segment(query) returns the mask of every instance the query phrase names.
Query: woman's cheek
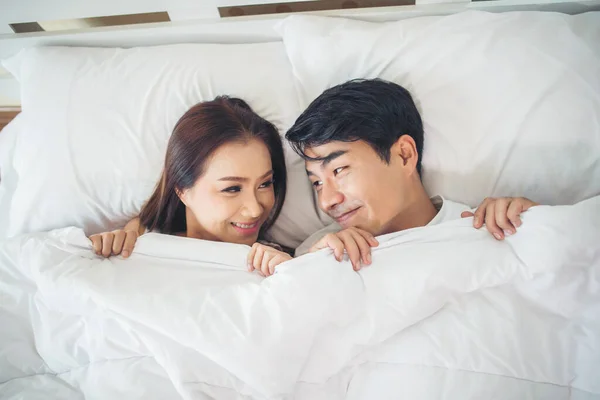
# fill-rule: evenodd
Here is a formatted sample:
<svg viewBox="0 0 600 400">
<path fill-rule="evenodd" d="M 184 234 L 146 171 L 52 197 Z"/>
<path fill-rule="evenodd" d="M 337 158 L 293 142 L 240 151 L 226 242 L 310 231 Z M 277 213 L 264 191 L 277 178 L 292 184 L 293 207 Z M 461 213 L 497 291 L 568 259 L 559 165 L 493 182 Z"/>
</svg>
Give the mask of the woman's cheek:
<svg viewBox="0 0 600 400">
<path fill-rule="evenodd" d="M 274 190 L 272 189 L 267 193 L 265 193 L 264 199 L 261 201 L 265 210 L 266 214 L 269 214 L 273 207 L 274 207 L 275 201 L 275 197 Z"/>
</svg>

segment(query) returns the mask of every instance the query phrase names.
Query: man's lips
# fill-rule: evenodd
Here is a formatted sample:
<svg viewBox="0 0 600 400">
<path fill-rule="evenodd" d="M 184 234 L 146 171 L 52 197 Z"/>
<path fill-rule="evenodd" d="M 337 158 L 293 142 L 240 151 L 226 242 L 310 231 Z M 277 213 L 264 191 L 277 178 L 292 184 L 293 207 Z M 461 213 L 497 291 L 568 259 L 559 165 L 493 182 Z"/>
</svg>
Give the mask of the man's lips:
<svg viewBox="0 0 600 400">
<path fill-rule="evenodd" d="M 346 222 L 350 220 L 356 213 L 360 208 L 361 207 L 359 207 L 355 209 L 342 214 L 336 217 L 335 218 L 338 224 L 342 225 Z"/>
</svg>

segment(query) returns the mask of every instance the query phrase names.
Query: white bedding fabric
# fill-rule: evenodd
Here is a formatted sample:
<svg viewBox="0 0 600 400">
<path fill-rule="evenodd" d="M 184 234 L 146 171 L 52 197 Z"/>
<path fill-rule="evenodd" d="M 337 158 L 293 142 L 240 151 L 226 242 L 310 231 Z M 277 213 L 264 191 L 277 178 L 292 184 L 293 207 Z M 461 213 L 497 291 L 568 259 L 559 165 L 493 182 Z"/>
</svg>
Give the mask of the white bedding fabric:
<svg viewBox="0 0 600 400">
<path fill-rule="evenodd" d="M 499 243 L 486 231 L 472 229 L 470 218 L 387 235 L 373 254 L 373 265 L 355 274 L 348 261 L 337 263 L 328 251 L 307 255 L 281 265 L 274 276 L 266 279 L 244 271 L 248 247 L 153 234 L 141 236 L 130 259 L 113 258 L 105 260 L 93 255 L 82 230 L 71 228 L 13 238 L 0 245 L 0 399 L 194 399 L 217 398 L 373 399 L 394 398 L 427 399 L 600 399 L 600 317 L 600 196 L 572 206 L 536 207 L 523 215 L 524 223 L 517 234 Z"/>
</svg>

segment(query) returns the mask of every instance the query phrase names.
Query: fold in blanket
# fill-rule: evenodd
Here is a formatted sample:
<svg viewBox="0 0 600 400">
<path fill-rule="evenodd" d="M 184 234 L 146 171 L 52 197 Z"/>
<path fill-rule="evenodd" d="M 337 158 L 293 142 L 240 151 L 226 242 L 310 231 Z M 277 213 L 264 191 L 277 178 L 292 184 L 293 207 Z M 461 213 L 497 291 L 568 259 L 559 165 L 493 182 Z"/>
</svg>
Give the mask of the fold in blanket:
<svg viewBox="0 0 600 400">
<path fill-rule="evenodd" d="M 600 364 L 600 326 L 585 313 L 598 309 L 600 269 L 600 198 L 593 198 L 575 206 L 535 207 L 523 215 L 523 224 L 516 234 L 498 242 L 486 231 L 472 229 L 470 218 L 379 237 L 380 246 L 373 249 L 373 264 L 356 274 L 347 260 L 338 264 L 327 249 L 280 264 L 274 276 L 265 279 L 246 271 L 247 246 L 210 242 L 151 233 L 141 236 L 130 259 L 95 257 L 88 240 L 80 229 L 71 228 L 17 238 L 2 245 L 0 262 L 3 275 L 20 273 L 24 296 L 32 299 L 29 313 L 35 346 L 45 365 L 40 372 L 64 373 L 101 361 L 152 359 L 152 368 L 163 369 L 175 392 L 186 398 L 196 398 L 202 393 L 238 393 L 257 398 L 280 398 L 297 394 L 303 384 L 313 388 L 328 385 L 368 361 L 443 364 L 439 367 L 469 370 L 573 387 L 600 395 L 591 363 Z M 501 362 L 502 354 L 494 354 L 493 338 L 478 337 L 479 347 L 460 345 L 460 339 L 477 330 L 459 319 L 463 309 L 465 318 L 476 315 L 484 325 L 492 322 L 516 337 L 515 347 L 526 350 L 518 340 L 529 336 L 518 329 L 514 314 L 503 314 L 502 303 L 508 299 L 518 305 L 536 304 L 536 326 L 551 330 L 578 323 L 580 334 L 557 339 L 562 348 L 546 349 L 559 355 L 525 362 L 518 355 Z M 451 348 L 425 340 L 421 334 L 428 325 L 458 336 Z M 14 286 L 2 286 L 5 297 L 17 297 Z M 545 369 L 542 364 L 559 360 L 562 367 Z M 557 323 L 555 317 L 568 302 L 571 306 Z M 579 288 L 577 294 L 563 289 L 571 284 Z M 16 315 L 5 307 L 0 318 Z M 564 280 L 548 279 L 561 274 Z M 527 346 L 536 346 L 527 339 Z"/>
</svg>

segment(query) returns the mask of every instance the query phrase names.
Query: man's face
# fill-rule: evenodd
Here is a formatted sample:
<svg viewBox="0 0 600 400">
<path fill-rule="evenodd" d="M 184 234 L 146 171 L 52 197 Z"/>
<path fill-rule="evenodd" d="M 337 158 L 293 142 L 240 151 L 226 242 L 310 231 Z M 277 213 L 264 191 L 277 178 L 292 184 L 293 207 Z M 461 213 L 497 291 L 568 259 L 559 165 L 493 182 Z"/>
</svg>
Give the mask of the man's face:
<svg viewBox="0 0 600 400">
<path fill-rule="evenodd" d="M 380 235 L 394 231 L 393 226 L 398 216 L 409 206 L 416 172 L 413 161 L 408 163 L 402 155 L 402 144 L 400 140 L 393 146 L 389 164 L 382 160 L 370 145 L 364 141 L 348 142 L 333 141 L 326 144 L 305 149 L 305 154 L 312 158 L 320 158 L 316 161 L 306 160 L 307 173 L 317 194 L 319 207 L 338 222 L 343 228 L 356 227 L 367 231 L 374 235 Z"/>
</svg>

